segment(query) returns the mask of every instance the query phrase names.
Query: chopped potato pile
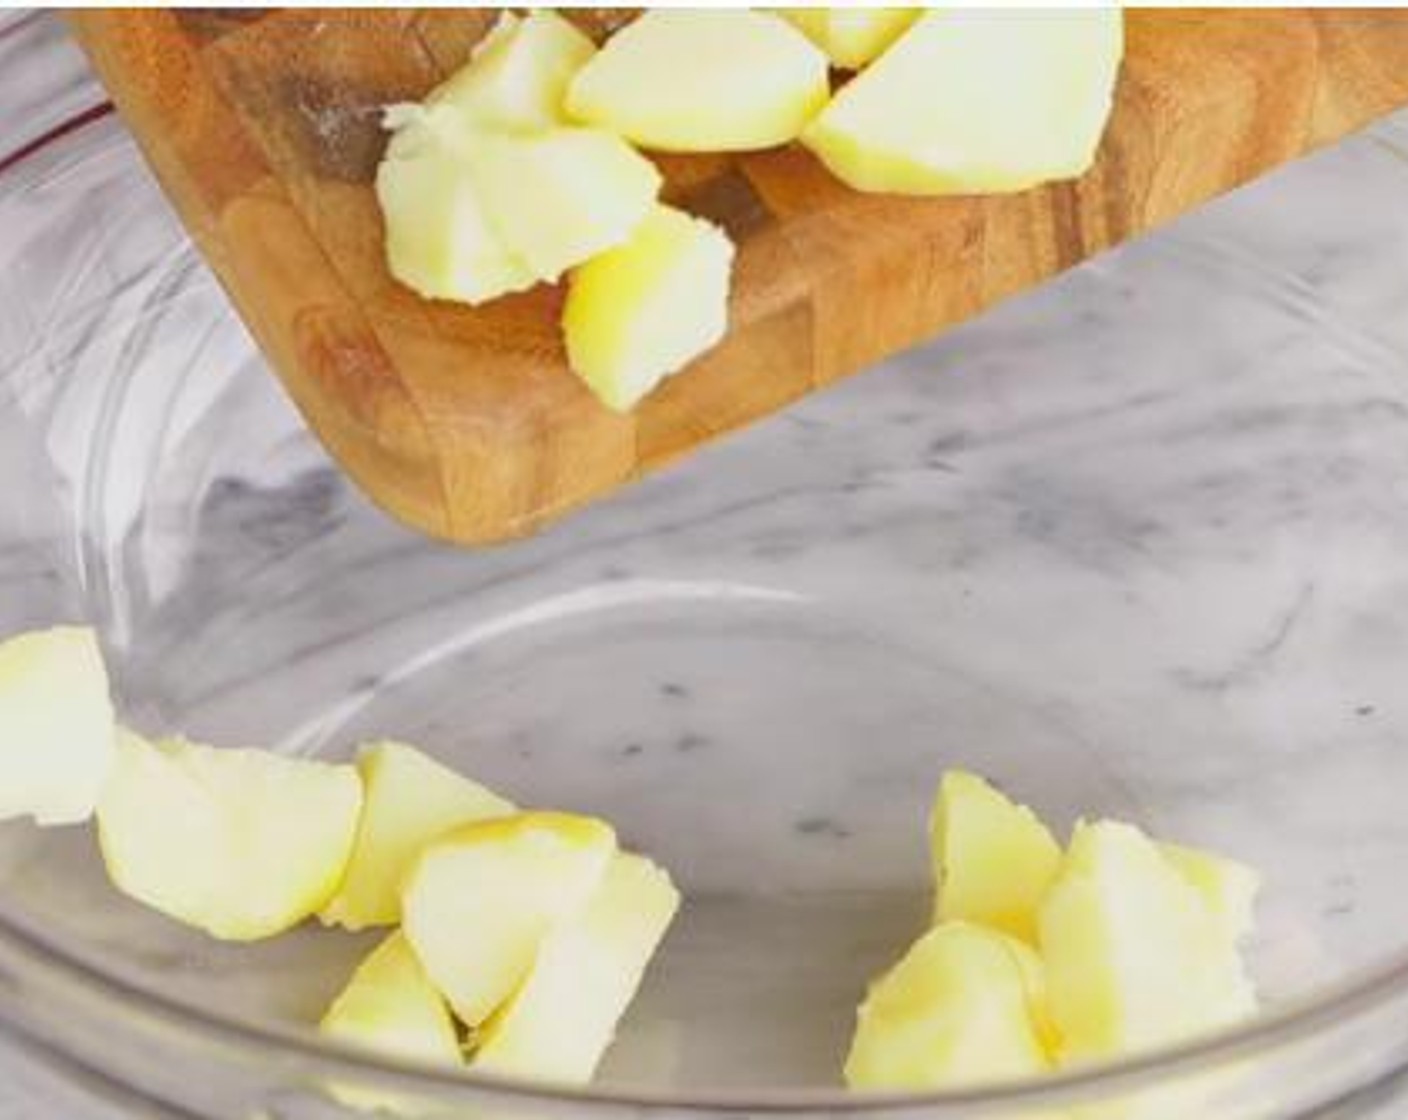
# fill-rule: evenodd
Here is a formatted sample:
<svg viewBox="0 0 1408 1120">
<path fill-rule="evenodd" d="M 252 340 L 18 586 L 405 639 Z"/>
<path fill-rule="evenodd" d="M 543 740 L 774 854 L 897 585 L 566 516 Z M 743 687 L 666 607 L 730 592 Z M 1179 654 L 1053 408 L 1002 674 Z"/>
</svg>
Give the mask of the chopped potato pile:
<svg viewBox="0 0 1408 1120">
<path fill-rule="evenodd" d="M 314 916 L 349 929 L 398 925 L 361 964 L 320 1022 L 324 1033 L 392 1056 L 571 1083 L 590 1081 L 679 906 L 680 896 L 666 872 L 645 857 L 620 850 L 612 827 L 598 819 L 568 813 L 518 810 L 510 802 L 404 744 L 384 741 L 364 747 L 355 766 L 292 758 L 257 749 L 218 749 L 177 738 L 153 742 L 116 723 L 99 644 L 90 630 L 66 626 L 0 642 L 0 820 L 27 814 L 45 825 L 95 819 L 103 860 L 117 889 L 164 915 L 225 941 L 252 941 L 277 935 Z M 400 1101 L 353 1087 L 329 1086 L 347 1104 L 397 1111 Z"/>
<path fill-rule="evenodd" d="M 660 152 L 747 152 L 799 141 L 845 183 L 858 190 L 927 195 L 1012 191 L 1080 175 L 1091 165 L 1110 112 L 1124 46 L 1119 8 L 1058 11 L 879 9 L 648 9 L 598 46 L 567 20 L 549 10 L 504 15 L 464 66 L 418 104 L 392 105 L 385 114 L 392 135 L 376 178 L 391 274 L 423 296 L 476 304 L 567 277 L 563 330 L 568 363 L 606 407 L 628 412 L 661 381 L 716 345 L 726 333 L 733 248 L 727 234 L 711 222 L 659 204 L 662 177 L 636 148 Z M 848 80 L 833 81 L 833 68 L 854 72 Z"/>
<path fill-rule="evenodd" d="M 150 741 L 116 723 L 99 644 L 88 629 L 61 627 L 0 642 L 0 820 L 27 815 L 44 824 L 94 819 L 111 882 L 135 900 L 218 939 L 247 941 L 274 936 L 316 915 L 325 925 L 389 930 L 325 1012 L 320 1029 L 349 1043 L 399 1057 L 575 1085 L 591 1080 L 681 902 L 668 874 L 645 857 L 621 850 L 613 827 L 596 817 L 522 808 L 401 743 L 385 741 L 364 746 L 355 765 L 325 763 L 253 749 L 218 749 L 178 738 Z M 1259 876 L 1239 863 L 1190 848 L 1156 843 L 1132 825 L 1105 820 L 1079 822 L 1064 850 L 1036 814 L 974 775 L 954 770 L 940 784 L 929 827 L 936 897 L 931 926 L 871 988 L 862 1005 L 843 1076 L 858 1089 L 934 1089 L 1024 1076 L 1138 1052 L 1244 1019 L 1257 1005 L 1239 948 L 1251 930 Z M 340 1083 L 327 1088 L 346 1103 L 398 1110 L 400 1101 Z M 694 218 L 664 210 L 682 247 L 661 253 L 693 253 Z M 506 97 L 498 103 L 526 116 L 532 99 Z"/>
<path fill-rule="evenodd" d="M 1235 1022 L 1253 1013 L 1257 1002 L 1238 949 L 1251 928 L 1259 876 L 1242 864 L 1193 849 L 1157 844 L 1131 825 L 1111 821 L 1079 822 L 1064 853 L 1038 817 L 974 775 L 954 770 L 941 781 L 930 825 L 937 893 L 933 925 L 892 969 L 874 983 L 861 1009 L 845 1071 L 848 1085 L 868 1089 L 934 1089 L 1032 1075 L 1076 1063 L 1128 1055 Z"/>
</svg>

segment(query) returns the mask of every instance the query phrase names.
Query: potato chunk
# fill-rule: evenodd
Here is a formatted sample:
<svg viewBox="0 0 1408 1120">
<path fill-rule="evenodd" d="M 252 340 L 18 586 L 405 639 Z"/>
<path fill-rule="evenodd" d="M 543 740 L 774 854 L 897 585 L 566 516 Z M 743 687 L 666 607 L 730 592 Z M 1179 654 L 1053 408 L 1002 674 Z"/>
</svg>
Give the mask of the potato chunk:
<svg viewBox="0 0 1408 1120">
<path fill-rule="evenodd" d="M 614 131 L 645 148 L 680 152 L 735 151 L 772 147 L 794 139 L 829 97 L 827 58 L 799 31 L 775 14 L 739 9 L 650 9 L 614 35 L 574 77 L 567 98 L 568 113 L 580 121 Z"/>
<path fill-rule="evenodd" d="M 572 274 L 562 322 L 570 366 L 609 408 L 627 411 L 664 378 L 716 344 L 726 332 L 733 247 L 725 233 L 710 223 L 665 206 L 656 207 L 626 243 L 586 263 Z"/>
<path fill-rule="evenodd" d="M 1117 9 L 1022 11 L 972 8 L 928 12 L 870 67 L 845 86 L 808 127 L 802 139 L 842 181 L 860 190 L 925 195 L 1019 191 L 1047 181 L 1077 177 L 1091 165 L 1110 113 L 1123 46 L 1122 13 Z"/>
</svg>

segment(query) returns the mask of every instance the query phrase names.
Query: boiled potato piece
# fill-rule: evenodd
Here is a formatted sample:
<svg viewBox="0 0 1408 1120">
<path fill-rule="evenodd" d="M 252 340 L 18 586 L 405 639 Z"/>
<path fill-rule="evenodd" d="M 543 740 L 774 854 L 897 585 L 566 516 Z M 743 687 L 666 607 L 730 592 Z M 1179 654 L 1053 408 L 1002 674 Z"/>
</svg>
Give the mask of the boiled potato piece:
<svg viewBox="0 0 1408 1120">
<path fill-rule="evenodd" d="M 858 1014 L 858 1023 L 844 1071 L 846 1083 L 854 1089 L 914 1090 L 946 1088 L 1038 1074 L 1051 1067 L 1035 1012 L 1044 1017 L 1040 961 L 1028 946 L 1003 934 L 961 921 L 939 925 L 920 938 L 899 963 L 873 984 Z"/>
<path fill-rule="evenodd" d="M 662 180 L 654 166 L 615 134 L 587 128 L 560 128 L 533 134 L 476 133 L 467 145 L 474 183 L 493 227 L 538 280 L 555 282 L 565 270 L 626 241 L 653 206 Z"/>
<path fill-rule="evenodd" d="M 530 974 L 542 943 L 558 924 L 580 911 L 600 882 L 617 848 L 613 830 L 606 823 L 589 817 L 536 811 L 470 824 L 445 835 L 422 852 L 409 871 L 402 889 L 403 929 L 432 980 L 467 1026 L 477 1027 L 509 997 Z"/>
<path fill-rule="evenodd" d="M 115 723 L 106 670 L 94 631 L 80 627 L 66 626 L 18 635 L 0 644 L 0 821 L 27 815 L 43 826 L 79 823 L 91 816 L 113 762 Z"/>
<path fill-rule="evenodd" d="M 726 332 L 733 246 L 724 232 L 706 221 L 665 206 L 657 206 L 624 244 L 595 258 L 573 272 L 562 319 L 569 364 L 608 408 L 628 411 L 661 380 L 716 344 Z"/>
<path fill-rule="evenodd" d="M 325 1034 L 386 1054 L 425 1061 L 459 1065 L 461 1058 L 459 1039 L 449 1008 L 430 980 L 401 932 L 390 934 L 360 965 L 322 1018 L 319 1029 Z"/>
<path fill-rule="evenodd" d="M 1236 944 L 1249 935 L 1254 925 L 1255 901 L 1260 888 L 1260 876 L 1253 868 L 1239 862 L 1200 850 L 1163 842 L 1159 848 L 1164 857 L 1199 893 L 1204 903 L 1222 928 L 1223 934 L 1231 944 Z"/>
<path fill-rule="evenodd" d="M 854 70 L 862 68 L 884 52 L 922 14 L 919 8 L 796 8 L 778 10 L 778 14 L 798 28 L 839 67 Z"/>
<path fill-rule="evenodd" d="M 928 12 L 881 57 L 844 87 L 807 128 L 802 141 L 842 180 L 857 190 L 920 194 L 1020 191 L 1046 181 L 1077 177 L 1091 165 L 1111 110 L 1123 45 L 1122 14 L 1118 9 L 1028 11 L 954 8 Z"/>
<path fill-rule="evenodd" d="M 443 107 L 427 110 L 417 106 L 400 106 L 388 118 L 399 125 L 377 170 L 375 189 L 384 221 L 388 269 L 395 278 L 426 298 L 450 299 L 475 304 L 531 287 L 538 279 L 519 254 L 510 248 L 490 219 L 469 170 L 465 136 L 455 111 Z"/>
<path fill-rule="evenodd" d="M 285 757 L 266 751 L 217 749 L 176 738 L 152 743 L 125 729 L 118 734 L 115 765 L 102 794 L 97 812 L 99 841 L 109 874 L 120 890 L 160 912 L 224 940 L 254 940 L 282 932 L 318 911 L 337 890 L 352 850 L 362 798 L 361 784 L 353 767 Z"/>
<path fill-rule="evenodd" d="M 666 872 L 642 856 L 621 853 L 610 862 L 601 881 L 581 911 L 567 919 L 544 939 L 528 978 L 483 1027 L 471 1065 L 482 1071 L 568 1083 L 588 1083 L 614 1036 L 616 1026 L 638 988 L 645 969 L 679 906 L 680 897 Z"/>
<path fill-rule="evenodd" d="M 1255 997 L 1235 949 L 1200 894 L 1141 831 L 1129 825 L 1105 821 L 1078 825 L 1056 880 L 1042 903 L 1039 917 L 1040 949 L 1046 968 L 1051 1014 L 1062 1041 L 1064 1060 L 1082 1060 L 1128 1054 L 1175 1041 L 1240 1019 L 1255 1010 Z"/>
<path fill-rule="evenodd" d="M 461 112 L 468 123 L 484 128 L 518 131 L 541 130 L 567 122 L 562 105 L 570 79 L 596 51 L 590 39 L 566 20 L 552 11 L 539 9 L 523 17 L 504 11 L 490 34 L 475 48 L 469 62 L 429 95 L 428 104 L 448 104 Z"/>
<path fill-rule="evenodd" d="M 613 131 L 646 148 L 668 151 L 736 151 L 772 147 L 794 139 L 829 97 L 827 58 L 804 35 L 775 14 L 740 9 L 650 9 L 610 38 L 573 79 L 567 97 L 568 112 L 578 120 Z"/>
<path fill-rule="evenodd" d="M 937 886 L 934 923 L 957 919 L 986 925 L 1035 945 L 1036 939 L 1036 915 L 1041 899 L 1054 878 L 1061 861 L 1061 850 L 1047 828 L 1027 807 L 1015 804 L 983 779 L 966 771 L 948 771 L 941 781 L 930 822 L 931 848 Z"/>
<path fill-rule="evenodd" d="M 370 926 L 393 924 L 400 920 L 400 880 L 424 846 L 457 826 L 514 813 L 514 805 L 478 784 L 445 767 L 411 746 L 389 741 L 372 744 L 361 752 L 357 764 L 364 788 L 364 801 L 352 855 L 340 889 L 319 915 L 323 922 L 357 930 Z"/>
<path fill-rule="evenodd" d="M 341 993 L 337 996 L 318 1025 L 323 1034 L 377 1053 L 426 1063 L 460 1067 L 463 1061 L 457 1029 L 445 1001 L 430 981 L 401 932 L 391 934 L 362 961 Z M 423 1114 L 427 1108 L 420 1102 L 398 1094 L 339 1081 L 326 1086 L 333 1098 L 352 1109 L 411 1117 Z"/>
</svg>

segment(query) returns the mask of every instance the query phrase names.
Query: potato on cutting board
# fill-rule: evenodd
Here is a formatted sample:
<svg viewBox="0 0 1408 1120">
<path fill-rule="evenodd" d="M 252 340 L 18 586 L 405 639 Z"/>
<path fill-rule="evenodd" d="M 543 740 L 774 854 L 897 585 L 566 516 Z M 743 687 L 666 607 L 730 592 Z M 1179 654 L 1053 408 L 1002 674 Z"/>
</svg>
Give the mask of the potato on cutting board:
<svg viewBox="0 0 1408 1120">
<path fill-rule="evenodd" d="M 921 14 L 921 8 L 806 8 L 778 9 L 778 14 L 796 26 L 839 67 L 855 70 L 860 69 L 882 54 Z"/>
<path fill-rule="evenodd" d="M 882 57 L 843 88 L 808 127 L 802 141 L 843 181 L 859 190 L 914 194 L 954 194 L 1014 191 L 1080 175 L 1091 166 L 1110 114 L 1123 50 L 1123 12 L 1118 8 L 1036 11 L 955 8 L 932 10 L 912 26 Z"/>
<path fill-rule="evenodd" d="M 709 361 L 687 365 L 664 397 L 648 395 L 621 417 L 574 376 L 560 330 L 561 293 L 524 288 L 533 272 L 505 245 L 474 191 L 437 186 L 439 171 L 427 170 L 429 234 L 400 231 L 388 245 L 373 190 L 384 143 L 375 125 L 386 105 L 422 101 L 478 61 L 481 76 L 462 80 L 504 133 L 549 114 L 565 74 L 569 91 L 639 34 L 621 12 L 571 12 L 598 44 L 592 56 L 554 21 L 508 20 L 472 61 L 497 14 L 441 11 L 320 11 L 314 38 L 307 13 L 269 9 L 235 22 L 177 10 L 84 10 L 69 17 L 148 159 L 307 419 L 356 482 L 393 515 L 431 534 L 468 544 L 520 537 L 719 436 L 955 324 L 999 300 L 1365 124 L 1408 100 L 1408 18 L 1397 12 L 1130 9 L 1108 137 L 1088 172 L 1017 200 L 892 198 L 892 191 L 1007 190 L 1085 169 L 1104 125 L 1118 33 L 1114 13 L 1071 12 L 1092 34 L 1057 50 L 1021 28 L 1067 14 L 940 9 L 923 17 L 853 76 L 826 75 L 830 58 L 784 17 L 756 12 L 746 20 L 794 61 L 757 67 L 709 104 L 688 102 L 678 47 L 622 65 L 598 109 L 662 130 L 663 144 L 775 144 L 802 126 L 825 163 L 794 147 L 661 159 L 662 200 L 724 228 L 738 248 L 729 332 Z M 828 12 L 828 47 L 839 60 L 841 14 Z M 396 186 L 385 218 L 419 208 Z M 981 27 L 1003 19 L 1017 29 L 1015 46 Z M 1063 57 L 1084 77 L 1066 82 L 1052 67 Z M 642 103 L 641 74 L 665 76 Z"/>
<path fill-rule="evenodd" d="M 742 151 L 776 146 L 795 138 L 829 96 L 827 59 L 802 33 L 775 14 L 738 9 L 680 9 L 649 9 L 610 38 L 573 79 L 567 98 L 568 113 L 581 121 L 616 132 L 647 149 L 680 152 Z"/>
<path fill-rule="evenodd" d="M 626 411 L 640 401 L 658 382 L 719 341 L 726 331 L 733 245 L 722 231 L 707 221 L 661 205 L 639 224 L 628 241 L 580 266 L 571 277 L 563 317 L 565 342 L 572 366 L 608 408 Z"/>
<path fill-rule="evenodd" d="M 521 17 L 504 11 L 491 31 L 475 48 L 468 64 L 430 94 L 426 104 L 454 107 L 467 123 L 486 130 L 535 131 L 570 123 L 564 111 L 564 98 L 572 77 L 593 55 L 595 47 L 587 36 L 554 11 L 539 9 Z"/>
</svg>

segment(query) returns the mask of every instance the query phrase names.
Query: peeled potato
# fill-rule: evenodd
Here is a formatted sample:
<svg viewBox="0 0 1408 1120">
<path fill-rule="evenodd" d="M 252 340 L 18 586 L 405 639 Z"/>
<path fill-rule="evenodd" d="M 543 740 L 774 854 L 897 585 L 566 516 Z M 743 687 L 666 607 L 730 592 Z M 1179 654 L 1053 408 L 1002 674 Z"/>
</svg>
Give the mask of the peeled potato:
<svg viewBox="0 0 1408 1120">
<path fill-rule="evenodd" d="M 777 13 L 799 29 L 839 67 L 853 70 L 862 68 L 884 52 L 921 14 L 920 8 L 806 8 L 778 9 Z"/>
<path fill-rule="evenodd" d="M 955 770 L 943 775 L 931 819 L 931 847 L 937 886 L 935 923 L 957 919 L 983 924 L 1035 944 L 1037 911 L 1042 897 L 1057 873 L 1062 852 L 1047 828 L 1027 807 L 1016 804 L 974 774 Z"/>
<path fill-rule="evenodd" d="M 490 221 L 505 243 L 538 280 L 553 282 L 566 270 L 624 242 L 653 206 L 662 180 L 653 165 L 620 138 L 605 131 L 585 128 L 559 128 L 533 134 L 476 133 L 468 145 L 473 182 Z"/>
<path fill-rule="evenodd" d="M 580 911 L 597 887 L 616 850 L 614 831 L 601 820 L 568 814 L 535 811 L 472 824 L 449 833 L 424 850 L 409 872 L 402 888 L 403 929 L 435 986 L 446 996 L 459 1018 L 472 1028 L 481 1025 L 529 976 L 544 940 L 559 923 Z"/>
<path fill-rule="evenodd" d="M 43 826 L 82 822 L 91 816 L 113 762 L 115 725 L 106 670 L 94 631 L 78 627 L 62 627 L 15 636 L 0 645 L 0 820 L 27 815 Z"/>
<path fill-rule="evenodd" d="M 510 999 L 482 1028 L 471 1066 L 482 1071 L 568 1083 L 588 1083 L 613 1038 L 617 1023 L 637 990 L 646 967 L 679 906 L 679 894 L 664 871 L 642 856 L 621 853 L 614 857 L 596 889 L 579 913 L 565 920 L 543 940 L 531 972 Z"/>
<path fill-rule="evenodd" d="M 1122 12 L 1117 8 L 1034 11 L 954 8 L 928 12 L 867 69 L 846 85 L 809 125 L 802 140 L 841 180 L 860 190 L 923 195 L 1017 191 L 1045 182 L 1078 176 L 1091 165 L 1110 113 L 1123 47 Z"/>
<path fill-rule="evenodd" d="M 462 1066 L 462 1055 L 457 1028 L 442 996 L 436 990 L 401 932 L 392 933 L 362 961 L 341 993 L 334 1000 L 318 1026 L 321 1033 L 379 1054 L 452 1067 Z M 425 1113 L 424 1103 L 401 1095 L 337 1080 L 326 1085 L 330 1095 L 349 1108 L 382 1114 L 414 1117 Z"/>
<path fill-rule="evenodd" d="M 222 939 L 242 941 L 268 937 L 290 928 L 324 907 L 340 883 L 352 849 L 362 797 L 361 784 L 353 767 L 284 757 L 266 751 L 217 749 L 177 739 L 151 743 L 126 730 L 119 732 L 115 764 L 98 805 L 98 836 L 109 875 L 121 891 L 166 915 Z"/>
<path fill-rule="evenodd" d="M 566 20 L 550 10 L 537 9 L 522 17 L 504 11 L 492 31 L 475 49 L 469 62 L 432 93 L 427 103 L 454 106 L 470 125 L 513 131 L 539 130 L 568 123 L 562 106 L 571 77 L 596 51 L 590 39 Z"/>
<path fill-rule="evenodd" d="M 568 113 L 580 121 L 611 130 L 644 147 L 667 151 L 733 151 L 766 148 L 794 139 L 829 96 L 827 59 L 804 35 L 775 14 L 738 9 L 650 9 L 614 35 L 574 77 L 567 98 Z"/>
<path fill-rule="evenodd" d="M 733 247 L 726 234 L 708 222 L 664 206 L 656 206 L 626 242 L 574 270 L 562 319 L 570 366 L 608 407 L 622 411 L 630 409 L 663 378 L 716 344 L 726 332 Z"/>
<path fill-rule="evenodd" d="M 483 787 L 445 767 L 411 746 L 389 741 L 372 744 L 360 754 L 357 765 L 364 787 L 364 801 L 352 855 L 340 889 L 319 914 L 323 922 L 357 930 L 370 926 L 392 924 L 400 921 L 400 884 L 405 872 L 426 845 L 457 826 L 512 813 L 515 806 Z"/>
<path fill-rule="evenodd" d="M 1199 893 L 1142 832 L 1128 825 L 1105 821 L 1078 825 L 1059 873 L 1041 906 L 1039 921 L 1041 954 L 1045 963 L 1051 1015 L 1062 1039 L 1063 1059 L 1076 1060 L 1124 1055 L 1182 1039 L 1248 1015 L 1255 1009 L 1255 996 L 1233 945 Z"/>
<path fill-rule="evenodd" d="M 1163 842 L 1159 847 L 1164 857 L 1199 893 L 1204 903 L 1221 927 L 1229 943 L 1236 944 L 1250 934 L 1254 924 L 1255 900 L 1260 888 L 1260 876 L 1254 869 L 1236 861 L 1200 850 Z"/>
<path fill-rule="evenodd" d="M 398 931 L 387 937 L 361 964 L 320 1021 L 321 1032 L 380 1052 L 403 1057 L 459 1065 L 460 1050 L 457 1032 L 447 1004 L 430 981 L 403 934 Z"/>
<path fill-rule="evenodd" d="M 494 226 L 471 177 L 461 124 L 453 110 L 402 106 L 390 118 L 400 123 L 378 168 L 375 187 L 384 222 L 388 268 L 394 277 L 426 298 L 452 299 L 475 304 L 533 286 L 537 278 L 519 254 L 511 249 Z"/>
<path fill-rule="evenodd" d="M 935 927 L 918 940 L 899 963 L 873 984 L 859 1011 L 857 1027 L 844 1070 L 846 1084 L 855 1089 L 917 1090 L 945 1088 L 1033 1075 L 1051 1068 L 1039 1020 L 1045 1017 L 1041 962 L 1027 945 L 997 932 L 964 922 L 951 922 Z"/>
</svg>

